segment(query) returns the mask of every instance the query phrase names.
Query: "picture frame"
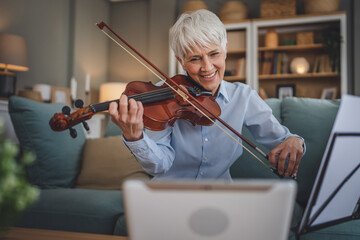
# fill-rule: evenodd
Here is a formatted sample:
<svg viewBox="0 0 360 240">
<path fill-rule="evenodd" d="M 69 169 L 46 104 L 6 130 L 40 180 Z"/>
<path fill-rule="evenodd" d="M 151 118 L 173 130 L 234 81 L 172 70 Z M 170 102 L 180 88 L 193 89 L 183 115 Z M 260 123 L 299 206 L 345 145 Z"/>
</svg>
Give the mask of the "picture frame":
<svg viewBox="0 0 360 240">
<path fill-rule="evenodd" d="M 70 94 L 70 90 L 69 88 L 53 86 L 51 88 L 51 103 L 63 103 L 68 105 L 69 107 L 71 104 Z"/>
<path fill-rule="evenodd" d="M 321 99 L 335 99 L 337 94 L 337 88 L 335 87 L 331 88 L 326 88 L 322 90 Z"/>
<path fill-rule="evenodd" d="M 295 97 L 296 89 L 296 85 L 294 84 L 281 84 L 276 86 L 277 90 L 276 89 L 277 98 L 279 98 L 281 100 L 285 98 L 286 97 Z"/>
</svg>

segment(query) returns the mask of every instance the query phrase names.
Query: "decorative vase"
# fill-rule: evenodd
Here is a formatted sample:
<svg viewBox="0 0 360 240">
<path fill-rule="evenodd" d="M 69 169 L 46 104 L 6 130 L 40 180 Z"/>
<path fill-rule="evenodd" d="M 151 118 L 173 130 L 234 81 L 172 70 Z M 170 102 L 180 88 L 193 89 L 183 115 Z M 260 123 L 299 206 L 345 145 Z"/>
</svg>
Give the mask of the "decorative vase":
<svg viewBox="0 0 360 240">
<path fill-rule="evenodd" d="M 276 29 L 269 29 L 265 37 L 265 46 L 268 47 L 277 47 L 278 45 L 278 35 L 275 30 Z"/>
</svg>

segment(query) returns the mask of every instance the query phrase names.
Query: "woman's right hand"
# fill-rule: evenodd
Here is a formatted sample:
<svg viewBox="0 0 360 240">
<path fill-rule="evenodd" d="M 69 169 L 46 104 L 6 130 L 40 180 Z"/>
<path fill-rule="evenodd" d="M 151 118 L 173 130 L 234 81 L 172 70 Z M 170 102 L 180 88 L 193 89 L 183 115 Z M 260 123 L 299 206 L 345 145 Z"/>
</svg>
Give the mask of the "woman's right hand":
<svg viewBox="0 0 360 240">
<path fill-rule="evenodd" d="M 142 103 L 133 99 L 128 100 L 127 96 L 123 94 L 120 98 L 119 103 L 113 102 L 109 105 L 109 112 L 111 119 L 122 131 L 124 138 L 128 141 L 135 141 L 141 139 L 143 136 L 143 130 L 144 126 L 143 119 L 143 115 L 144 109 Z"/>
</svg>

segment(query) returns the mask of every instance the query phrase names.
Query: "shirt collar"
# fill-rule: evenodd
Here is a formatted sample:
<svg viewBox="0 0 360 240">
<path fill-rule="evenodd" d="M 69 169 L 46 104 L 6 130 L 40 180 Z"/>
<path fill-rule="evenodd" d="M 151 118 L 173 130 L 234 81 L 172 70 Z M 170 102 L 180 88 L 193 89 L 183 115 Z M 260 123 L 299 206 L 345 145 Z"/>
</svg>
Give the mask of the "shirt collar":
<svg viewBox="0 0 360 240">
<path fill-rule="evenodd" d="M 229 103 L 230 101 L 228 93 L 226 86 L 226 83 L 223 79 L 220 84 L 220 88 L 218 93 L 217 98 L 221 98 L 224 99 L 225 103 Z"/>
</svg>

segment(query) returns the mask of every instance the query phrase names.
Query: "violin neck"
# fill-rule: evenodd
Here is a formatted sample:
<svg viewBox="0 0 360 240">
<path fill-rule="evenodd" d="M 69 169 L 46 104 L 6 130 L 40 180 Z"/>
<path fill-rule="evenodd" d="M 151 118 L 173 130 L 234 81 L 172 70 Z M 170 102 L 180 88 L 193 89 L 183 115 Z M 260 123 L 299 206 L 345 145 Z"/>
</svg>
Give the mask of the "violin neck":
<svg viewBox="0 0 360 240">
<path fill-rule="evenodd" d="M 134 99 L 134 100 L 142 102 L 142 104 L 146 104 L 158 102 L 167 100 L 175 98 L 175 96 L 173 92 L 168 88 L 164 88 L 162 89 L 148 92 L 130 96 L 129 95 L 128 99 Z M 115 99 L 117 100 L 112 100 L 100 103 L 94 104 L 90 104 L 89 107 L 93 112 L 94 113 L 105 111 L 109 109 L 109 107 L 110 103 L 114 102 L 119 103 L 119 99 Z"/>
</svg>

